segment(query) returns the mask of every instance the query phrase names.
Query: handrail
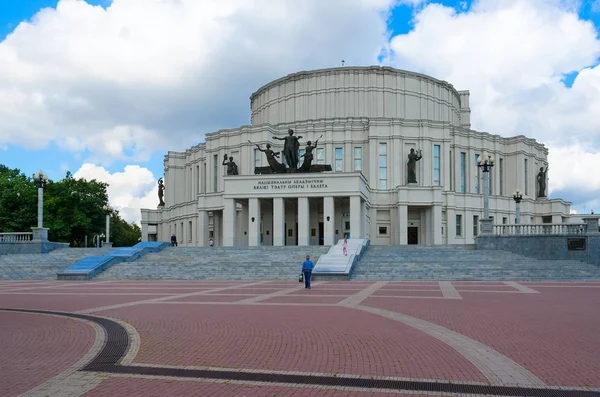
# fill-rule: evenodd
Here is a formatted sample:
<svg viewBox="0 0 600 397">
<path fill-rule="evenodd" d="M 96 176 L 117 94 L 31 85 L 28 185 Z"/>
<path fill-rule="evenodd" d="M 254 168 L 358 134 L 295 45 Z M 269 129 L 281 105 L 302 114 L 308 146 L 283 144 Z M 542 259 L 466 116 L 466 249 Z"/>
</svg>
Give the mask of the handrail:
<svg viewBox="0 0 600 397">
<path fill-rule="evenodd" d="M 10 233 L 0 233 L 0 243 L 25 243 L 29 242 L 33 240 L 33 232 L 12 232 Z"/>
<path fill-rule="evenodd" d="M 587 224 L 582 224 L 562 223 L 560 224 L 528 224 L 506 225 L 493 225 L 493 235 L 566 235 L 587 234 Z"/>
</svg>

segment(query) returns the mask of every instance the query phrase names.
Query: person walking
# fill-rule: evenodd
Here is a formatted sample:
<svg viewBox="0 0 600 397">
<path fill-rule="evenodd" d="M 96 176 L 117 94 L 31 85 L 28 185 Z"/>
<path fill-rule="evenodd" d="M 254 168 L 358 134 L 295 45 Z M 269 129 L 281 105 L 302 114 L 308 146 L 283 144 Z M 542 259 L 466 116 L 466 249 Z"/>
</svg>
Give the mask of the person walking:
<svg viewBox="0 0 600 397">
<path fill-rule="evenodd" d="M 177 247 L 178 243 L 177 244 L 177 239 L 175 233 L 173 233 L 171 237 L 171 243 L 172 247 Z"/>
<path fill-rule="evenodd" d="M 347 255 L 347 243 L 348 245 L 347 237 L 344 237 L 343 244 L 343 253 L 346 257 Z"/>
<path fill-rule="evenodd" d="M 303 262 L 302 271 L 304 275 L 305 289 L 311 289 L 310 281 L 312 272 L 313 267 L 314 269 L 314 265 L 313 263 L 310 259 L 310 255 L 306 255 L 306 260 Z"/>
</svg>

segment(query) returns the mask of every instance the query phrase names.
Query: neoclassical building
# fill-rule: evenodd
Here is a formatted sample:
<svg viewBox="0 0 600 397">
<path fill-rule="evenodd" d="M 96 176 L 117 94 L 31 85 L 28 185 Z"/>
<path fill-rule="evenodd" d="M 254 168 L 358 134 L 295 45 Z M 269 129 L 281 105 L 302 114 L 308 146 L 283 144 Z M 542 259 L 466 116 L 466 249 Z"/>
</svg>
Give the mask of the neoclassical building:
<svg viewBox="0 0 600 397">
<path fill-rule="evenodd" d="M 473 244 L 483 212 L 484 186 L 477 158 L 485 151 L 496 160 L 490 173 L 489 208 L 495 224 L 515 224 L 515 204 L 511 194 L 517 189 L 522 190 L 521 223 L 568 223 L 570 203 L 538 196 L 538 169 L 547 166 L 548 149 L 536 140 L 522 136 L 507 138 L 471 129 L 468 91 L 458 91 L 449 83 L 421 74 L 385 67 L 344 67 L 294 73 L 266 84 L 251 95 L 251 125 L 206 134 L 205 141 L 182 152 L 169 151 L 164 158 L 164 205 L 154 209 L 142 209 L 142 239 L 169 241 L 171 235 L 176 234 L 179 244 L 185 246 L 207 246 L 211 237 L 217 245 L 232 246 L 332 244 L 344 236 L 370 239 L 372 244 Z M 312 152 L 312 165 L 331 165 L 331 171 L 311 172 L 255 173 L 270 166 L 263 151 L 269 143 L 273 152 L 283 152 L 285 142 L 276 138 L 285 138 L 291 128 L 300 141 L 299 159 L 301 167 L 307 141 L 319 142 Z M 236 162 L 238 175 L 228 175 L 224 159 Z M 278 159 L 285 163 L 283 154 Z"/>
</svg>

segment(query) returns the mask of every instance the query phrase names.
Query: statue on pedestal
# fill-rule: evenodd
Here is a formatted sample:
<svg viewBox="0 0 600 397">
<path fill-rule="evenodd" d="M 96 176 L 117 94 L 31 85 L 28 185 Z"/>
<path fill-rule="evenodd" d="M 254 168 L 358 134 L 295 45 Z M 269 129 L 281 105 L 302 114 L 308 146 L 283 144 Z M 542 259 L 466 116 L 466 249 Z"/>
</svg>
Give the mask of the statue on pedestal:
<svg viewBox="0 0 600 397">
<path fill-rule="evenodd" d="M 227 167 L 227 175 L 238 175 L 238 168 L 236 164 L 233 160 L 233 157 L 229 157 L 229 161 L 227 163 L 227 154 L 225 154 L 224 159 L 222 165 L 226 165 Z"/>
<path fill-rule="evenodd" d="M 282 153 L 285 158 L 288 167 L 292 169 L 296 169 L 297 168 L 299 152 L 299 140 L 303 136 L 294 136 L 294 132 L 293 129 L 288 129 L 288 136 L 281 138 L 274 136 L 273 135 L 273 139 L 280 140 L 284 140 L 284 148 Z"/>
<path fill-rule="evenodd" d="M 538 189 L 538 197 L 542 197 L 543 198 L 547 197 L 546 194 L 546 180 L 547 172 L 549 167 L 547 165 L 545 169 L 543 168 L 545 167 L 540 167 L 540 170 L 537 175 Z"/>
<path fill-rule="evenodd" d="M 407 171 L 408 176 L 407 180 L 409 184 L 412 183 L 417 183 L 416 174 L 416 162 L 422 158 L 422 153 L 420 149 L 417 155 L 414 148 L 411 148 L 408 156 Z"/>
<path fill-rule="evenodd" d="M 322 135 L 315 141 L 314 145 L 311 145 L 311 141 L 308 141 L 305 149 L 305 153 L 301 156 L 304 160 L 302 165 L 298 170 L 301 172 L 309 172 L 311 168 L 312 161 L 314 157 L 312 152 L 316 148 L 318 144 L 318 140 L 322 137 Z"/>
<path fill-rule="evenodd" d="M 271 149 L 271 145 L 269 144 L 266 145 L 266 149 L 262 149 L 258 144 L 255 144 L 258 150 L 265 153 L 266 157 L 272 173 L 286 173 L 286 169 L 284 165 L 278 162 L 277 159 L 279 156 L 279 152 L 275 152 Z"/>
<path fill-rule="evenodd" d="M 158 181 L 158 194 L 159 202 L 158 206 L 165 206 L 165 203 L 163 199 L 164 195 L 165 186 L 161 177 Z"/>
</svg>

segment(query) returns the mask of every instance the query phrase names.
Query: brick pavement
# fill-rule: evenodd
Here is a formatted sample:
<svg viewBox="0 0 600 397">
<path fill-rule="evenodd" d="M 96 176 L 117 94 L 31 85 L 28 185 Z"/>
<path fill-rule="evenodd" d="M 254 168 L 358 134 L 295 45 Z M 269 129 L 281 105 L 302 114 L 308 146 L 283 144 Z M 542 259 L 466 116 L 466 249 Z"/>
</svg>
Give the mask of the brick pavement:
<svg viewBox="0 0 600 397">
<path fill-rule="evenodd" d="M 600 283 L 402 282 L 318 282 L 310 292 L 299 288 L 299 283 L 280 281 L 247 282 L 209 281 L 189 281 L 33 282 L 0 282 L 0 308 L 24 308 L 89 312 L 93 315 L 119 319 L 129 324 L 130 338 L 139 332 L 138 353 L 133 348 L 127 357 L 135 363 L 180 367 L 195 366 L 225 367 L 245 371 L 287 371 L 373 377 L 397 377 L 420 380 L 506 384 L 522 375 L 525 383 L 571 387 L 600 387 L 600 319 L 596 314 L 600 301 Z M 0 351 L 9 353 L 0 355 L 0 394 L 9 389 L 14 395 L 37 386 L 72 365 L 88 351 L 96 336 L 92 328 L 76 321 L 54 317 L 0 311 Z M 47 389 L 60 395 L 128 395 L 369 396 L 390 395 L 386 393 L 319 386 L 286 385 L 175 378 L 150 379 L 144 376 L 73 372 L 50 384 Z M 30 395 L 44 395 L 34 390 Z"/>
</svg>

